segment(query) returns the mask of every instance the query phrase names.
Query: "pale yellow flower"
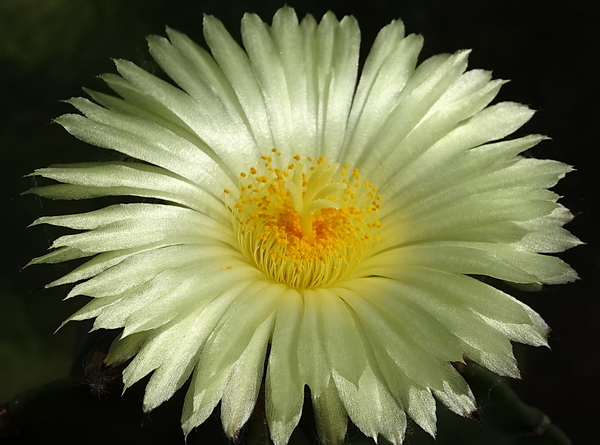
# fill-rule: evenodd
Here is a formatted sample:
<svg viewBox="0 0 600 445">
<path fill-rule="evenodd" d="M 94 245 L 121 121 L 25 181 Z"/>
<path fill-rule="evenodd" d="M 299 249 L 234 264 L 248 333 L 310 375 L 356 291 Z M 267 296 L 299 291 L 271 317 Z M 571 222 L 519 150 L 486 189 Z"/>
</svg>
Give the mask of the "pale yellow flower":
<svg viewBox="0 0 600 445">
<path fill-rule="evenodd" d="M 71 134 L 88 143 L 120 152 L 140 162 L 106 162 L 41 168 L 34 173 L 61 183 L 30 191 L 53 199 L 79 199 L 110 195 L 131 195 L 148 199 L 76 215 L 43 217 L 35 221 L 81 230 L 56 239 L 50 252 L 31 263 L 52 263 L 91 256 L 90 260 L 50 285 L 77 283 L 68 295 L 94 298 L 68 320 L 95 318 L 94 328 L 124 329 L 107 357 L 113 365 L 133 358 L 123 373 L 126 388 L 150 373 L 143 408 L 152 411 L 192 377 L 181 421 L 186 434 L 206 419 L 220 401 L 224 432 L 233 437 L 252 414 L 264 376 L 267 419 L 274 444 L 285 445 L 300 418 L 306 384 L 310 390 L 320 436 L 327 443 L 342 443 L 348 417 L 369 437 L 383 436 L 396 445 L 403 441 L 407 415 L 429 433 L 435 434 L 435 398 L 460 415 L 467 416 L 477 408 L 470 389 L 451 364 L 467 357 L 502 375 L 519 376 L 510 341 L 545 346 L 547 326 L 535 312 L 507 294 L 471 276 L 482 275 L 520 284 L 554 284 L 576 279 L 576 273 L 552 254 L 579 244 L 562 226 L 572 217 L 549 189 L 572 168 L 559 162 L 518 156 L 545 138 L 537 135 L 502 141 L 531 118 L 533 110 L 510 101 L 488 106 L 504 83 L 482 70 L 466 71 L 468 51 L 433 56 L 416 66 L 423 39 L 417 35 L 405 36 L 403 24 L 396 20 L 381 30 L 359 74 L 359 29 L 355 18 L 326 14 L 319 23 L 309 15 L 299 23 L 291 7 L 278 10 L 270 27 L 250 13 L 242 21 L 243 50 L 213 16 L 204 18 L 204 32 L 210 54 L 178 32 L 167 29 L 168 38 L 149 37 L 150 53 L 177 87 L 124 60 L 115 61 L 119 74 L 102 76 L 119 97 L 89 91 L 92 101 L 76 97 L 69 102 L 81 112 L 57 119 Z"/>
</svg>

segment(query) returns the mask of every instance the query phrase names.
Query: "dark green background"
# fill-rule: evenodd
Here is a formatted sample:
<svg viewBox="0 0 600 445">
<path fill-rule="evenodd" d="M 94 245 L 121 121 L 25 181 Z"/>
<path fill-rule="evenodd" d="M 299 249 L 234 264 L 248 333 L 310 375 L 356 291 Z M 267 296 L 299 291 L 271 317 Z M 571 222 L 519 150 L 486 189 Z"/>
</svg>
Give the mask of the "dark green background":
<svg viewBox="0 0 600 445">
<path fill-rule="evenodd" d="M 561 255 L 578 270 L 583 280 L 537 293 L 515 293 L 543 315 L 553 329 L 552 350 L 516 347 L 524 379 L 512 385 L 523 400 L 545 411 L 577 444 L 593 443 L 599 409 L 598 322 L 599 310 L 597 278 L 600 266 L 598 247 L 598 164 L 596 160 L 600 69 L 598 30 L 590 2 L 518 1 L 373 0 L 358 2 L 305 0 L 288 2 L 301 16 L 308 12 L 318 17 L 331 8 L 339 17 L 351 13 L 360 20 L 365 54 L 379 29 L 394 18 L 403 18 L 408 31 L 425 35 L 424 56 L 473 47 L 470 67 L 492 69 L 495 77 L 513 80 L 501 91 L 500 99 L 522 102 L 540 111 L 519 133 L 544 133 L 554 138 L 531 150 L 535 157 L 559 159 L 577 168 L 555 189 L 565 197 L 562 202 L 578 216 L 568 227 L 587 244 Z M 79 339 L 77 323 L 52 334 L 61 321 L 83 304 L 83 298 L 61 303 L 66 289 L 39 290 L 48 282 L 66 272 L 70 266 L 38 266 L 20 271 L 30 258 L 41 255 L 60 231 L 44 227 L 24 228 L 40 215 L 84 211 L 99 203 L 59 203 L 19 195 L 34 183 L 23 175 L 48 164 L 111 158 L 111 153 L 89 147 L 66 134 L 52 119 L 71 109 L 59 101 L 82 94 L 81 87 L 102 88 L 96 74 L 115 71 L 110 58 L 127 58 L 150 70 L 156 70 L 146 50 L 144 35 L 163 32 L 166 24 L 200 41 L 202 13 L 216 14 L 236 36 L 241 16 L 246 11 L 258 12 L 266 21 L 283 2 L 266 1 L 116 0 L 0 0 L 0 117 L 2 249 L 0 274 L 0 402 L 81 368 L 81 358 L 75 358 Z M 529 443 L 525 436 L 490 436 L 490 443 Z M 453 430 L 457 425 L 451 420 L 441 423 L 438 444 Z M 485 405 L 482 410 L 483 430 L 493 419 L 485 418 Z M 419 444 L 418 434 L 407 439 Z"/>
</svg>

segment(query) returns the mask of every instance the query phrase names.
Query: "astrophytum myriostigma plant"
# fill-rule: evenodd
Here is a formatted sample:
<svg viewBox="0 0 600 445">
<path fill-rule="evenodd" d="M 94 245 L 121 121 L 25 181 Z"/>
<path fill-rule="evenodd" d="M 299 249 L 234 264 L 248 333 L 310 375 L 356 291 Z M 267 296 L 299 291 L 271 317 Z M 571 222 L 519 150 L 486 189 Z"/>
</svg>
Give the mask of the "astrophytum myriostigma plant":
<svg viewBox="0 0 600 445">
<path fill-rule="evenodd" d="M 299 22 L 293 9 L 286 7 L 277 11 L 270 26 L 251 13 L 242 18 L 242 48 L 213 16 L 203 19 L 207 51 L 177 32 L 167 28 L 168 38 L 149 37 L 150 54 L 174 83 L 166 82 L 125 60 L 116 60 L 117 74 L 102 77 L 118 97 L 89 90 L 90 99 L 74 98 L 69 101 L 82 114 L 66 114 L 56 121 L 81 141 L 125 154 L 135 160 L 55 166 L 33 172 L 58 183 L 29 191 L 51 199 L 84 199 L 118 194 L 140 197 L 139 202 L 114 205 L 84 214 L 42 217 L 33 223 L 68 227 L 80 231 L 56 239 L 50 252 L 31 263 L 54 263 L 89 256 L 90 260 L 49 286 L 77 283 L 67 296 L 83 295 L 94 298 L 68 320 L 95 318 L 94 328 L 123 329 L 106 359 L 110 365 L 131 360 L 123 374 L 126 388 L 151 373 L 145 392 L 144 410 L 153 410 L 191 378 L 181 421 L 186 434 L 206 419 L 220 402 L 224 432 L 234 436 L 252 414 L 262 383 L 269 431 L 276 445 L 286 444 L 300 417 L 307 385 L 314 406 L 319 436 L 326 443 L 341 444 L 350 418 L 368 437 L 381 435 L 396 445 L 403 441 L 407 415 L 431 435 L 436 431 L 435 398 L 460 415 L 469 416 L 476 408 L 472 392 L 451 363 L 468 358 L 501 375 L 519 375 L 510 341 L 545 346 L 548 327 L 536 313 L 512 297 L 470 275 L 482 275 L 519 284 L 552 284 L 573 281 L 577 274 L 552 254 L 579 244 L 562 226 L 572 218 L 549 189 L 572 168 L 559 162 L 518 156 L 545 138 L 539 134 L 502 141 L 530 119 L 534 111 L 511 101 L 489 106 L 504 82 L 481 70 L 467 71 L 468 51 L 433 56 L 417 65 L 423 38 L 405 34 L 402 22 L 394 21 L 380 31 L 359 73 L 360 32 L 356 19 L 327 13 L 319 22 L 309 15 Z"/>
</svg>

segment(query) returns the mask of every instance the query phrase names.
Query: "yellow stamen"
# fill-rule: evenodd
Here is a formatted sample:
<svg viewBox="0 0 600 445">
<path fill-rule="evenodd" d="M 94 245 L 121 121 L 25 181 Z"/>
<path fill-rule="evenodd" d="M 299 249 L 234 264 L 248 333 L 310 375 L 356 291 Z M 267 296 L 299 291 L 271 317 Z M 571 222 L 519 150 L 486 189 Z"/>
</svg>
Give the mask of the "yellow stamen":
<svg viewBox="0 0 600 445">
<path fill-rule="evenodd" d="M 249 169 L 250 174 L 240 173 L 240 194 L 237 202 L 232 206 L 240 247 L 247 258 L 272 279 L 296 288 L 315 288 L 325 286 L 348 275 L 362 259 L 369 255 L 369 250 L 379 239 L 381 223 L 373 217 L 379 206 L 380 196 L 376 194 L 376 189 L 369 181 L 359 182 L 360 175 L 357 169 L 353 169 L 351 175 L 343 177 L 350 166 L 345 165 L 340 173 L 337 164 L 333 164 L 323 157 L 316 159 L 295 155 L 287 162 L 280 163 L 268 156 L 262 156 L 259 164 Z M 271 153 L 282 156 L 278 149 L 271 149 Z"/>
</svg>

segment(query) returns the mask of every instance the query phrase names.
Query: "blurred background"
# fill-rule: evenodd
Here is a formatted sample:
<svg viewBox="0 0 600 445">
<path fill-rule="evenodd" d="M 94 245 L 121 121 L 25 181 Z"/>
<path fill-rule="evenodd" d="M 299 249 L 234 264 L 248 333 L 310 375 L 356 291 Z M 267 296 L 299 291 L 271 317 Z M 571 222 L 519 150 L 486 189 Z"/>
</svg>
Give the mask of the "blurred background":
<svg viewBox="0 0 600 445">
<path fill-rule="evenodd" d="M 112 153 L 84 145 L 51 121 L 72 108 L 60 101 L 83 94 L 81 87 L 104 89 L 96 75 L 115 71 L 110 58 L 126 58 L 149 70 L 157 71 L 147 51 L 144 36 L 163 33 L 166 24 L 202 43 L 202 14 L 213 14 L 222 20 L 235 37 L 239 37 L 239 21 L 244 12 L 256 12 L 267 22 L 284 1 L 258 0 L 0 0 L 0 213 L 2 221 L 0 267 L 0 404 L 28 393 L 74 374 L 89 380 L 90 349 L 80 342 L 109 343 L 110 333 L 90 338 L 81 335 L 90 325 L 73 323 L 52 334 L 64 319 L 84 304 L 84 297 L 61 302 L 68 289 L 42 290 L 45 284 L 69 271 L 70 265 L 23 267 L 32 257 L 40 256 L 61 232 L 53 227 L 25 228 L 39 216 L 89 210 L 105 203 L 101 201 L 74 203 L 53 202 L 20 194 L 36 183 L 24 175 L 50 164 L 112 159 Z M 544 411 L 576 444 L 594 443 L 598 409 L 600 372 L 598 338 L 600 254 L 598 240 L 598 163 L 596 155 L 600 96 L 599 34 L 591 2 L 577 0 L 568 2 L 508 0 L 419 0 L 289 0 L 300 17 L 308 13 L 320 18 L 328 9 L 340 16 L 352 14 L 360 21 L 365 55 L 379 29 L 393 19 L 402 18 L 409 33 L 423 33 L 426 43 L 421 57 L 473 47 L 469 67 L 493 70 L 494 77 L 511 79 L 497 98 L 525 103 L 539 112 L 518 134 L 541 133 L 553 137 L 530 151 L 534 157 L 558 159 L 577 168 L 555 188 L 576 217 L 567 227 L 587 244 L 560 255 L 580 273 L 581 281 L 533 293 L 510 291 L 540 313 L 552 328 L 551 349 L 514 346 L 524 379 L 509 383 L 521 400 Z M 156 443 L 142 438 L 138 430 L 160 422 L 161 416 L 139 423 L 141 405 L 133 390 L 131 408 L 115 407 L 117 413 L 135 411 L 135 421 L 118 421 L 109 413 L 88 421 L 59 404 L 60 397 L 48 389 L 48 399 L 38 405 L 50 423 L 43 428 L 48 435 L 67 432 L 62 443 L 98 443 L 84 438 L 92 423 L 103 423 L 102 430 L 121 434 L 110 443 Z M 502 405 L 496 405 L 491 394 L 482 392 L 481 423 L 440 414 L 438 443 L 547 443 L 524 431 L 502 430 Z M 177 414 L 164 414 L 174 441 L 157 443 L 181 443 Z M 415 426 L 406 443 L 433 443 Z M 0 438 L 26 444 L 27 437 Z"/>
</svg>

